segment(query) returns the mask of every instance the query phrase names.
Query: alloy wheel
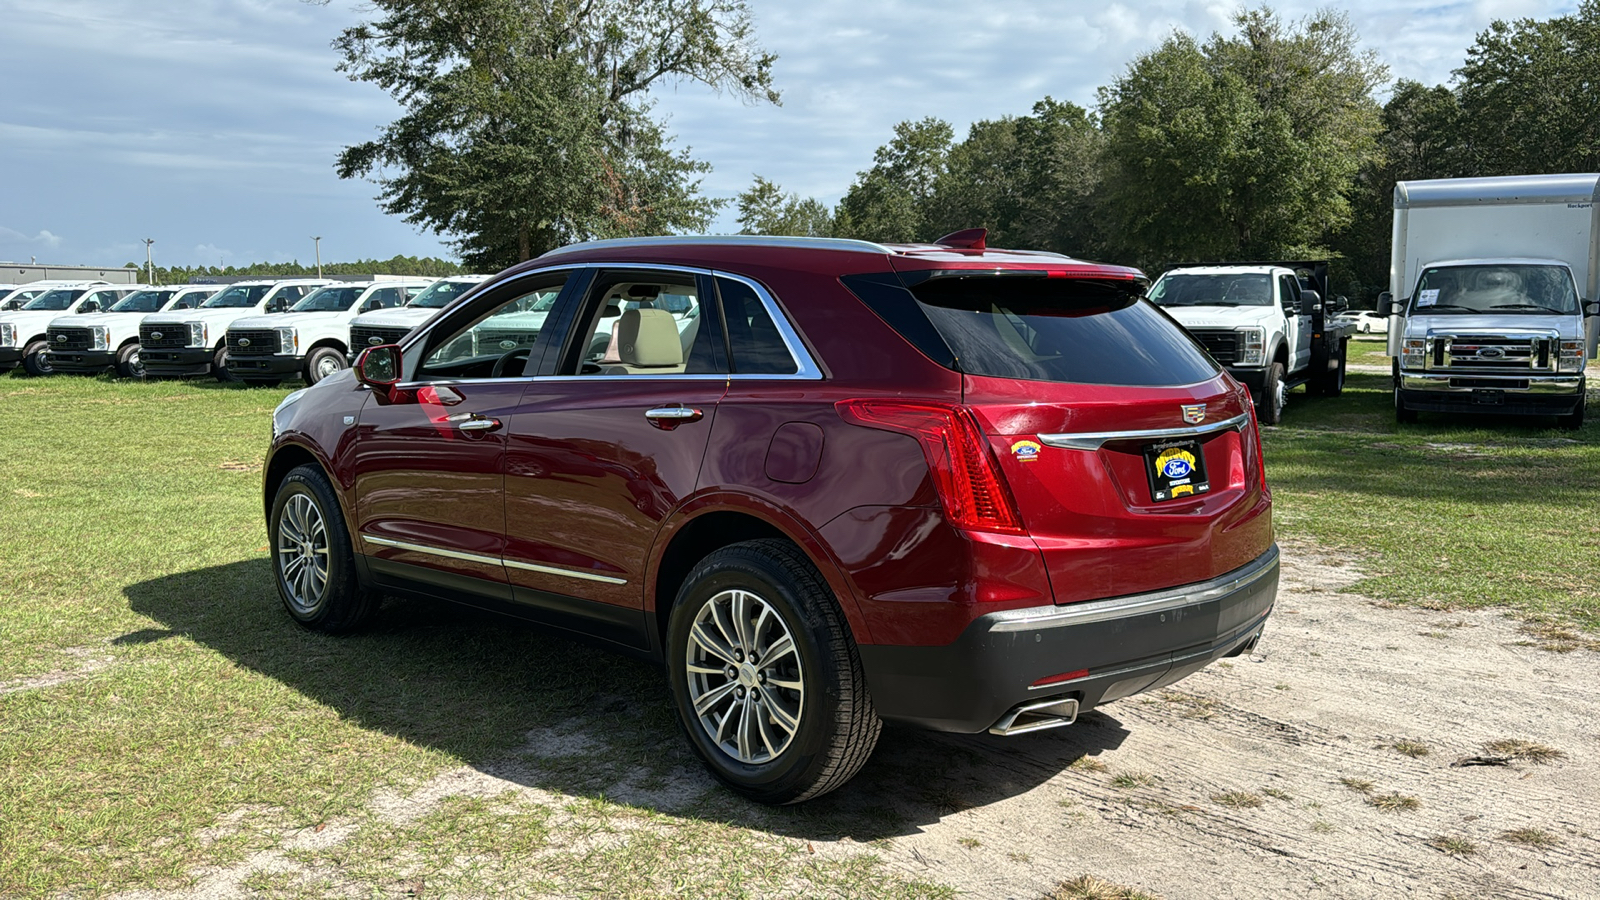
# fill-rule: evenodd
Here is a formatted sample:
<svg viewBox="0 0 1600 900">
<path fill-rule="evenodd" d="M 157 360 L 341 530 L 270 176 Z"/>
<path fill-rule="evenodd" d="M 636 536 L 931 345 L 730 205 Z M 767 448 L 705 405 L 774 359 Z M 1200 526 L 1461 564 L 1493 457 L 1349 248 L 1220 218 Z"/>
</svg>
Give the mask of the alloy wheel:
<svg viewBox="0 0 1600 900">
<path fill-rule="evenodd" d="M 339 364 L 338 360 L 331 356 L 326 356 L 318 362 L 316 373 L 319 381 L 332 375 L 342 370 L 343 366 Z"/>
<path fill-rule="evenodd" d="M 298 612 L 312 615 L 325 598 L 329 567 L 329 552 L 327 532 L 321 511 L 310 495 L 300 493 L 289 498 L 280 516 L 277 546 L 278 570 L 290 602 Z"/>
<path fill-rule="evenodd" d="M 798 648 L 783 618 L 771 604 L 750 591 L 731 588 L 709 598 L 695 615 L 686 651 L 687 681 L 695 715 L 703 730 L 722 751 L 740 763 L 758 765 L 773 761 L 789 746 L 799 728 L 804 709 L 804 677 Z"/>
</svg>

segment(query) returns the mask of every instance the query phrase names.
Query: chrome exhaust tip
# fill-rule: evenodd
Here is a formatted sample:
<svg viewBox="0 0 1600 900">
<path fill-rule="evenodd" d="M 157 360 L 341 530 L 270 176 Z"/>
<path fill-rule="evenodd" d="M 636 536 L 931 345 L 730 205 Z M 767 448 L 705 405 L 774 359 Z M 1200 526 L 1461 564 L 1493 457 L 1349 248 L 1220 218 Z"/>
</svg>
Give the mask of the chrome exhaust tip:
<svg viewBox="0 0 1600 900">
<path fill-rule="evenodd" d="M 1070 698 L 1059 698 L 1021 704 L 1008 712 L 994 725 L 989 729 L 989 733 L 1001 736 L 1008 736 L 1069 725 L 1075 722 L 1079 708 L 1079 700 Z"/>
</svg>

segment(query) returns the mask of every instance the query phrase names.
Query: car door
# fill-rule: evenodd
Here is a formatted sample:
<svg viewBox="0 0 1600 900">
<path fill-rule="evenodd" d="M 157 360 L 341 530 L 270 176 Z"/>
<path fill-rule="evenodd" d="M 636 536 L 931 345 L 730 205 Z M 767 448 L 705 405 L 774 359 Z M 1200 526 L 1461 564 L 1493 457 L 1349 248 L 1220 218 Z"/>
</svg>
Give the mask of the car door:
<svg viewBox="0 0 1600 900">
<path fill-rule="evenodd" d="M 652 541 L 665 519 L 695 490 L 714 415 L 728 383 L 722 332 L 706 276 L 679 268 L 599 269 L 564 327 L 566 342 L 544 376 L 533 379 L 510 425 L 506 461 L 506 566 L 515 599 L 540 620 L 638 649 L 648 647 L 645 575 Z M 618 310 L 614 361 L 607 359 L 607 342 L 594 340 L 604 321 Z M 657 304 L 668 295 L 680 313 Z M 683 316 L 692 323 L 679 330 Z"/>
<path fill-rule="evenodd" d="M 391 394 L 377 394 L 362 408 L 354 440 L 355 517 L 362 551 L 380 584 L 435 591 L 452 599 L 511 599 L 502 557 L 505 548 L 503 462 L 510 425 L 528 385 L 527 366 L 544 348 L 536 341 L 507 354 L 497 348 L 479 355 L 476 331 L 493 327 L 497 319 L 518 314 L 531 299 L 559 296 L 567 279 L 566 271 L 515 278 L 454 311 L 406 350 L 406 380 Z"/>
<path fill-rule="evenodd" d="M 1289 369 L 1293 372 L 1303 368 L 1310 362 L 1312 334 L 1312 312 L 1302 300 L 1297 279 L 1293 275 L 1283 274 L 1278 277 L 1280 300 L 1288 330 L 1286 337 L 1292 352 Z"/>
</svg>

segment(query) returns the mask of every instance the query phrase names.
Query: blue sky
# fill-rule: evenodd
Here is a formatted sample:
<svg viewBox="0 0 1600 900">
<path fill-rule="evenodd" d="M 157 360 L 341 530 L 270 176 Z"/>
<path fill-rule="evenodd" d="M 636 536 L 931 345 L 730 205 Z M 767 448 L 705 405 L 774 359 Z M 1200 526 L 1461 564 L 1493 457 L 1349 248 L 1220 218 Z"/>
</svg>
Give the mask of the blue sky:
<svg viewBox="0 0 1600 900">
<path fill-rule="evenodd" d="M 7 61 L 0 91 L 0 260 L 115 265 L 144 258 L 142 238 L 154 238 L 157 264 L 207 265 L 313 259 L 312 235 L 322 235 L 323 260 L 450 254 L 443 241 L 377 209 L 373 184 L 337 179 L 332 166 L 340 147 L 366 140 L 398 111 L 386 94 L 335 73 L 331 38 L 361 16 L 358 2 L 334 0 L 324 7 L 297 0 L 187 0 L 183 3 L 134 4 L 123 0 L 0 0 L 0 59 Z M 835 203 L 898 121 L 932 115 L 951 121 L 960 136 L 974 120 L 1024 113 L 1045 94 L 1091 106 L 1096 88 L 1116 78 L 1130 60 L 1178 27 L 1202 35 L 1226 29 L 1237 3 L 1220 0 L 1099 0 L 1092 2 L 898 0 L 751 0 L 760 41 L 779 56 L 774 75 L 785 100 L 781 107 L 747 105 L 690 83 L 663 88 L 655 97 L 679 143 L 715 167 L 702 186 L 710 196 L 732 197 L 758 173 L 789 189 Z M 1446 4 L 1418 0 L 1352 0 L 1344 5 L 1368 47 L 1378 52 L 1396 77 L 1445 82 L 1474 38 L 1492 19 L 1559 15 L 1576 7 L 1566 0 L 1476 0 Z M 1304 15 L 1320 4 L 1298 0 L 1274 4 L 1288 19 Z M 729 211 L 713 230 L 736 230 Z"/>
</svg>

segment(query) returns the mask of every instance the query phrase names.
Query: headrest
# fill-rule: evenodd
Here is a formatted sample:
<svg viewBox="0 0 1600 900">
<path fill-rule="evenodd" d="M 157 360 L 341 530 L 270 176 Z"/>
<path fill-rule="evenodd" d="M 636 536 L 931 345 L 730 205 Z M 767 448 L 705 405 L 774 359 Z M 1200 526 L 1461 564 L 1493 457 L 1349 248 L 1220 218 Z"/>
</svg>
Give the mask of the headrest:
<svg viewBox="0 0 1600 900">
<path fill-rule="evenodd" d="M 622 365 L 636 367 L 675 366 L 683 364 L 683 355 L 675 319 L 669 311 L 656 309 L 630 309 L 623 313 L 618 328 L 618 349 Z"/>
</svg>

